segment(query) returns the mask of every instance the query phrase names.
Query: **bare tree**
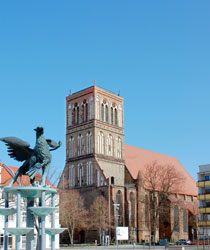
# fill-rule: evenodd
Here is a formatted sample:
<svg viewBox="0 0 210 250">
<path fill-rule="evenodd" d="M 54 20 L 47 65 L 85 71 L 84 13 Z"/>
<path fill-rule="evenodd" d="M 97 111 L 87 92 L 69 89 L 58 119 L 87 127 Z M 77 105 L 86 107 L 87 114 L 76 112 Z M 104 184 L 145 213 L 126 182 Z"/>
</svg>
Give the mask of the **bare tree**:
<svg viewBox="0 0 210 250">
<path fill-rule="evenodd" d="M 155 242 L 157 229 L 158 227 L 158 221 L 160 214 L 161 211 L 166 203 L 167 199 L 168 200 L 171 193 L 177 193 L 177 192 L 180 187 L 181 181 L 183 184 L 183 178 L 177 172 L 174 166 L 172 165 L 161 165 L 156 162 L 158 161 L 154 161 L 150 163 L 152 164 L 147 164 L 143 173 L 142 174 L 143 181 L 144 185 L 144 188 L 148 190 L 150 195 L 150 218 L 151 234 L 153 238 L 154 243 Z"/>
<path fill-rule="evenodd" d="M 61 190 L 60 193 L 60 212 L 61 210 L 60 216 L 61 224 L 66 227 L 67 227 L 70 240 L 70 243 L 73 244 L 74 240 L 74 234 L 76 229 L 79 230 L 83 228 L 87 228 L 88 226 L 88 211 L 85 209 L 83 200 L 78 192 L 74 190 Z"/>
<path fill-rule="evenodd" d="M 102 243 L 102 234 L 103 230 L 109 229 L 111 227 L 109 221 L 109 216 L 108 201 L 102 196 L 98 196 L 94 201 L 90 208 L 90 227 L 97 230 L 99 234 L 100 244 Z"/>
</svg>

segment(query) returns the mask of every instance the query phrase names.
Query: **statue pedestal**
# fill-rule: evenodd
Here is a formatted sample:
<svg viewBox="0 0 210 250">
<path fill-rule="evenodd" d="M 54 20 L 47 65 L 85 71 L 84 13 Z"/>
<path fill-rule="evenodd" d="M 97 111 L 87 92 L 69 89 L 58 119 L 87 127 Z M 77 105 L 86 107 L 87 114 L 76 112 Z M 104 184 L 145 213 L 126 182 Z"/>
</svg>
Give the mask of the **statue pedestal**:
<svg viewBox="0 0 210 250">
<path fill-rule="evenodd" d="M 47 187 L 38 187 L 28 186 L 24 187 L 4 187 L 5 197 L 5 208 L 0 208 L 0 214 L 5 216 L 5 223 L 4 227 L 5 232 L 4 237 L 4 250 L 8 250 L 8 233 L 12 234 L 16 236 L 16 250 L 20 250 L 20 235 L 26 235 L 26 250 L 32 250 L 35 248 L 34 235 L 34 216 L 37 216 L 39 223 L 37 237 L 39 237 L 39 250 L 46 250 L 46 233 L 51 236 L 51 249 L 54 250 L 55 248 L 55 235 L 63 232 L 66 228 L 55 228 L 55 212 L 58 208 L 55 207 L 55 194 L 58 192 L 55 189 Z M 21 227 L 21 212 L 24 208 L 21 205 L 21 198 L 27 198 L 26 216 L 27 215 L 25 228 Z M 9 204 L 8 195 L 10 193 L 16 195 L 17 199 L 17 205 L 16 209 L 12 208 L 9 208 Z M 8 216 L 15 213 L 16 213 L 16 228 L 8 228 Z M 45 216 L 49 215 L 51 213 L 51 228 L 45 228 Z M 51 203 L 49 207 L 45 206 L 46 200 L 46 194 L 51 198 Z M 34 207 L 35 201 L 38 197 L 39 201 L 39 205 Z"/>
</svg>

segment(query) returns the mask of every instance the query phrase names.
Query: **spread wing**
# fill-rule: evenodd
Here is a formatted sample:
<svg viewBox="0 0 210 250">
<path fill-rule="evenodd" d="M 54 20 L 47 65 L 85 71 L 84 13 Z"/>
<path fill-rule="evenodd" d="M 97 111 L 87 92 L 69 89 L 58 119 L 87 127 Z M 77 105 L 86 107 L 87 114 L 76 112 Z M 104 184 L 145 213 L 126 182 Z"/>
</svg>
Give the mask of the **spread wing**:
<svg viewBox="0 0 210 250">
<path fill-rule="evenodd" d="M 30 147 L 30 144 L 18 138 L 14 137 L 3 137 L 5 138 L 0 138 L 0 141 L 4 141 L 7 146 L 8 155 L 12 158 L 13 158 L 18 161 L 23 161 L 29 159 L 33 151 Z"/>
<path fill-rule="evenodd" d="M 55 141 L 50 139 L 46 139 L 46 140 L 48 144 L 52 149 L 50 149 L 50 151 L 57 150 L 55 149 L 59 148 L 62 144 L 60 140 L 58 143 Z"/>
</svg>

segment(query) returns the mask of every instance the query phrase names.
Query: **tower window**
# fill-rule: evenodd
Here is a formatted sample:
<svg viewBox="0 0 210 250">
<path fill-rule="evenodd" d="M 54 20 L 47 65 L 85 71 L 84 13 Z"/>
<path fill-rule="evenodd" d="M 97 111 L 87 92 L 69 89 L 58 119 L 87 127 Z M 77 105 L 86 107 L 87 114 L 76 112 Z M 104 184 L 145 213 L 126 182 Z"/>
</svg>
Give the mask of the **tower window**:
<svg viewBox="0 0 210 250">
<path fill-rule="evenodd" d="M 74 105 L 74 107 L 72 111 L 72 125 L 78 124 L 79 122 L 79 105 L 78 107 L 76 102 Z"/>
<path fill-rule="evenodd" d="M 83 151 L 82 153 L 83 149 L 82 151 L 83 143 L 83 136 L 80 134 L 78 137 L 78 156 L 82 155 Z"/>
<path fill-rule="evenodd" d="M 98 153 L 100 154 L 104 154 L 104 136 L 102 132 L 99 132 L 98 135 Z"/>
<path fill-rule="evenodd" d="M 87 185 L 89 185 L 93 184 L 93 171 L 92 162 L 88 161 L 90 162 L 87 162 L 86 169 L 86 176 L 87 180 L 86 181 Z"/>
<path fill-rule="evenodd" d="M 72 109 L 70 103 L 68 106 L 68 111 L 67 116 L 68 126 L 71 126 L 72 124 Z"/>
<path fill-rule="evenodd" d="M 108 122 L 108 105 L 106 105 L 105 108 L 105 122 Z"/>
<path fill-rule="evenodd" d="M 113 107 L 111 107 L 111 124 L 113 124 Z"/>
<path fill-rule="evenodd" d="M 76 122 L 76 108 L 74 107 L 72 111 L 72 124 L 74 125 Z"/>
<path fill-rule="evenodd" d="M 101 107 L 101 121 L 104 121 L 104 104 L 102 102 Z"/>
<path fill-rule="evenodd" d="M 79 186 L 82 186 L 83 182 L 83 168 L 82 164 L 79 164 L 78 167 L 78 182 Z"/>
<path fill-rule="evenodd" d="M 100 119 L 99 113 L 100 109 L 100 105 L 99 98 L 97 95 L 96 100 L 96 119 L 100 120 L 98 119 Z M 94 118 L 93 116 L 92 118 Z M 93 111 L 93 110 L 92 109 L 92 111 Z"/>
<path fill-rule="evenodd" d="M 111 184 L 114 185 L 114 177 L 112 175 L 111 180 Z"/>
<path fill-rule="evenodd" d="M 88 154 L 92 152 L 92 133 L 90 132 L 89 131 L 86 135 L 86 153 Z"/>
<path fill-rule="evenodd" d="M 116 152 L 115 156 L 118 158 L 122 158 L 122 142 L 120 137 L 119 137 L 117 138 L 116 139 L 115 152 Z"/>
<path fill-rule="evenodd" d="M 75 186 L 75 170 L 74 165 L 70 165 L 69 168 L 69 186 L 71 187 Z"/>
<path fill-rule="evenodd" d="M 83 103 L 82 108 L 82 122 L 86 121 L 85 120 L 85 105 Z"/>
<path fill-rule="evenodd" d="M 88 103 L 86 103 L 86 105 L 85 110 L 86 108 L 85 117 L 85 121 L 88 121 Z"/>
<path fill-rule="evenodd" d="M 88 121 L 88 102 L 87 104 L 86 100 L 84 100 L 82 106 L 82 122 Z"/>
<path fill-rule="evenodd" d="M 75 152 L 74 151 L 75 147 L 74 138 L 72 135 L 69 140 L 69 157 L 71 158 L 75 156 Z"/>
<path fill-rule="evenodd" d="M 117 127 L 118 123 L 118 118 L 117 109 L 115 107 L 114 112 L 114 117 L 115 117 L 114 121 L 114 125 L 116 125 Z"/>
<path fill-rule="evenodd" d="M 78 125 L 79 122 L 79 107 L 77 107 L 76 122 Z"/>
<path fill-rule="evenodd" d="M 108 155 L 113 156 L 113 138 L 111 134 L 107 136 L 106 153 Z"/>
</svg>

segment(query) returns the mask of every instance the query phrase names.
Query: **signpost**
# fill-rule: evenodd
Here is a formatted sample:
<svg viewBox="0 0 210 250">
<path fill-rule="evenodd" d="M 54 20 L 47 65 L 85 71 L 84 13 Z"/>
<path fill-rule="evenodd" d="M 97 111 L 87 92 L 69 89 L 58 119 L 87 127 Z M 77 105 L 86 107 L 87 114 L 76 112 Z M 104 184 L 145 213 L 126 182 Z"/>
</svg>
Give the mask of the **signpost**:
<svg viewBox="0 0 210 250">
<path fill-rule="evenodd" d="M 128 227 L 116 227 L 116 236 L 117 250 L 118 248 L 118 240 L 128 240 Z"/>
<path fill-rule="evenodd" d="M 116 230 L 117 240 L 128 240 L 128 227 L 117 227 Z"/>
</svg>

